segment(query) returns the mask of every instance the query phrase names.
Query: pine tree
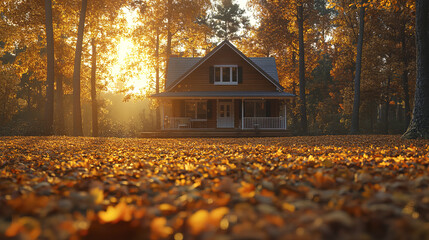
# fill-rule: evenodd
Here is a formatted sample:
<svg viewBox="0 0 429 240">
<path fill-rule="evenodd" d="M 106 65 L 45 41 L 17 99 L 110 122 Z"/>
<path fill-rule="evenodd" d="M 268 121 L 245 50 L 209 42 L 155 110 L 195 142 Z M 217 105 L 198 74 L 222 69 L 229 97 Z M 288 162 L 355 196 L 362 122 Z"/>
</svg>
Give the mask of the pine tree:
<svg viewBox="0 0 429 240">
<path fill-rule="evenodd" d="M 249 28 L 249 20 L 244 14 L 245 11 L 239 7 L 239 5 L 231 0 L 222 0 L 221 4 L 215 4 L 213 13 L 208 20 L 209 26 L 213 29 L 215 33 L 217 38 L 224 40 L 226 39 L 231 40 L 235 40 L 240 39 L 243 35 L 242 30 Z"/>
</svg>

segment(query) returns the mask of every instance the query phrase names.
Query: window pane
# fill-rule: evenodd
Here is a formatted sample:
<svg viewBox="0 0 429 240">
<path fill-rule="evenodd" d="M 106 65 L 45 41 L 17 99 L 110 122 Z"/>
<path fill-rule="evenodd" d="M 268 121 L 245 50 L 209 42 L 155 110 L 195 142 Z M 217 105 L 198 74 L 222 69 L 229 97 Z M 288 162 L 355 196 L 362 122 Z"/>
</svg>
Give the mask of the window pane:
<svg viewBox="0 0 429 240">
<path fill-rule="evenodd" d="M 232 82 L 237 82 L 237 76 L 238 74 L 237 67 L 233 67 L 231 68 L 232 70 Z"/>
<path fill-rule="evenodd" d="M 217 82 L 220 82 L 220 67 L 215 67 L 215 76 L 214 80 Z"/>
<path fill-rule="evenodd" d="M 230 68 L 228 67 L 223 67 L 222 70 L 222 81 L 225 82 L 230 82 Z"/>
</svg>

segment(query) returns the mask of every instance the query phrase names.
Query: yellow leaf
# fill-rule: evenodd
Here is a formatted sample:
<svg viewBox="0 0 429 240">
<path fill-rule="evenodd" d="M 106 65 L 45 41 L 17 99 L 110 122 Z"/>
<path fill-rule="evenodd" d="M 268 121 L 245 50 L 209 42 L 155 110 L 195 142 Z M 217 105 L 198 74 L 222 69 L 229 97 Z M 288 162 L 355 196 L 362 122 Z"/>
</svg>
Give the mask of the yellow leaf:
<svg viewBox="0 0 429 240">
<path fill-rule="evenodd" d="M 162 237 L 160 238 L 165 238 L 169 236 L 169 235 L 173 233 L 173 229 L 171 227 L 167 226 L 166 225 L 167 221 L 165 217 L 157 217 L 153 219 L 150 225 L 150 226 L 152 233 L 152 237 L 157 238 Z"/>
<path fill-rule="evenodd" d="M 90 191 L 90 195 L 93 197 L 95 205 L 96 204 L 101 204 L 103 202 L 104 198 L 104 193 L 102 189 L 98 188 L 92 188 Z"/>
<path fill-rule="evenodd" d="M 121 220 L 126 221 L 130 221 L 132 218 L 132 211 L 133 209 L 128 207 L 125 202 L 119 202 L 115 207 L 111 206 L 108 207 L 106 211 L 101 211 L 97 214 L 103 222 L 113 222 L 113 223 L 117 222 Z"/>
<path fill-rule="evenodd" d="M 215 209 L 210 212 L 210 222 L 215 226 L 219 226 L 219 224 L 221 220 L 224 216 L 225 215 L 229 212 L 229 209 L 226 207 L 220 207 Z"/>
<path fill-rule="evenodd" d="M 247 183 L 243 181 L 241 184 L 242 184 L 242 187 L 238 189 L 238 191 L 242 197 L 247 197 L 249 198 L 254 196 L 255 194 L 255 186 L 253 184 L 249 183 Z"/>
<path fill-rule="evenodd" d="M 282 204 L 282 208 L 285 210 L 289 211 L 290 212 L 294 212 L 295 210 L 295 206 L 289 203 L 286 202 Z"/>
<path fill-rule="evenodd" d="M 204 210 L 199 210 L 192 215 L 188 220 L 188 223 L 191 229 L 191 233 L 194 235 L 196 235 L 198 234 L 206 228 L 209 221 L 209 216 L 210 216 L 208 211 L 203 209 Z"/>
<path fill-rule="evenodd" d="M 170 204 L 164 203 L 159 205 L 159 210 L 160 210 L 164 212 L 172 212 L 176 211 L 176 207 Z"/>
</svg>

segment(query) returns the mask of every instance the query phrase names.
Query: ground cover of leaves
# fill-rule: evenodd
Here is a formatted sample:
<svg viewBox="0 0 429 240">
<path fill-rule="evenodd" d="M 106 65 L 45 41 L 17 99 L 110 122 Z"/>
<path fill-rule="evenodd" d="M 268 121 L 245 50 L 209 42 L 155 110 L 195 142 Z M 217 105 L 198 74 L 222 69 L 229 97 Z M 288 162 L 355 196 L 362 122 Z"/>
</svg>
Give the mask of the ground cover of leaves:
<svg viewBox="0 0 429 240">
<path fill-rule="evenodd" d="M 429 140 L 400 140 L 398 136 L 321 136 L 316 137 L 263 138 L 145 139 L 48 137 L 0 137 L 0 239 L 226 239 L 429 239 Z"/>
</svg>

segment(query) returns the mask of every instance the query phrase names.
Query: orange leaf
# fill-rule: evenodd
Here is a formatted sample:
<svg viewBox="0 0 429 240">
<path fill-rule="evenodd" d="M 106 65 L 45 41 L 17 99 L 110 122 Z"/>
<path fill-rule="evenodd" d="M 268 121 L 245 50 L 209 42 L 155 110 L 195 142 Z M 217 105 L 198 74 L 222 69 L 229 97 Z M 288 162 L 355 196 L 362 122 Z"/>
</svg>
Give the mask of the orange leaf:
<svg viewBox="0 0 429 240">
<path fill-rule="evenodd" d="M 199 210 L 196 212 L 188 219 L 188 223 L 191 229 L 191 233 L 194 235 L 196 235 L 203 231 L 206 228 L 209 221 L 209 213 L 207 210 L 201 209 L 203 210 Z"/>
<path fill-rule="evenodd" d="M 25 240 L 26 239 L 37 239 L 38 237 L 41 233 L 41 229 L 40 224 L 36 219 L 29 217 L 21 217 L 20 219 L 14 220 L 5 232 L 5 235 L 9 237 L 13 237 L 18 235 L 19 233 L 23 234 Z"/>
<path fill-rule="evenodd" d="M 313 178 L 309 180 L 316 188 L 322 188 L 322 189 L 331 187 L 332 186 L 335 184 L 335 180 L 329 176 L 323 175 L 323 173 L 318 171 L 314 174 Z"/>
<path fill-rule="evenodd" d="M 169 236 L 169 235 L 173 233 L 173 229 L 171 227 L 167 226 L 166 225 L 167 221 L 165 217 L 157 217 L 153 219 L 150 225 L 152 237 L 157 238 L 162 237 L 160 238 L 165 238 Z"/>
<path fill-rule="evenodd" d="M 214 226 L 218 227 L 221 220 L 224 216 L 225 215 L 229 212 L 229 209 L 226 207 L 220 207 L 215 209 L 210 212 L 210 221 Z"/>
<path fill-rule="evenodd" d="M 238 191 L 242 197 L 246 197 L 249 198 L 254 196 L 255 194 L 255 186 L 253 184 L 242 181 L 242 183 L 241 181 L 242 187 L 239 188 Z"/>
<path fill-rule="evenodd" d="M 132 213 L 133 209 L 127 206 L 125 202 L 119 202 L 115 207 L 111 206 L 108 207 L 106 211 L 101 211 L 97 214 L 103 222 L 111 222 L 115 223 L 122 220 L 125 221 L 130 221 L 132 218 Z"/>
</svg>

